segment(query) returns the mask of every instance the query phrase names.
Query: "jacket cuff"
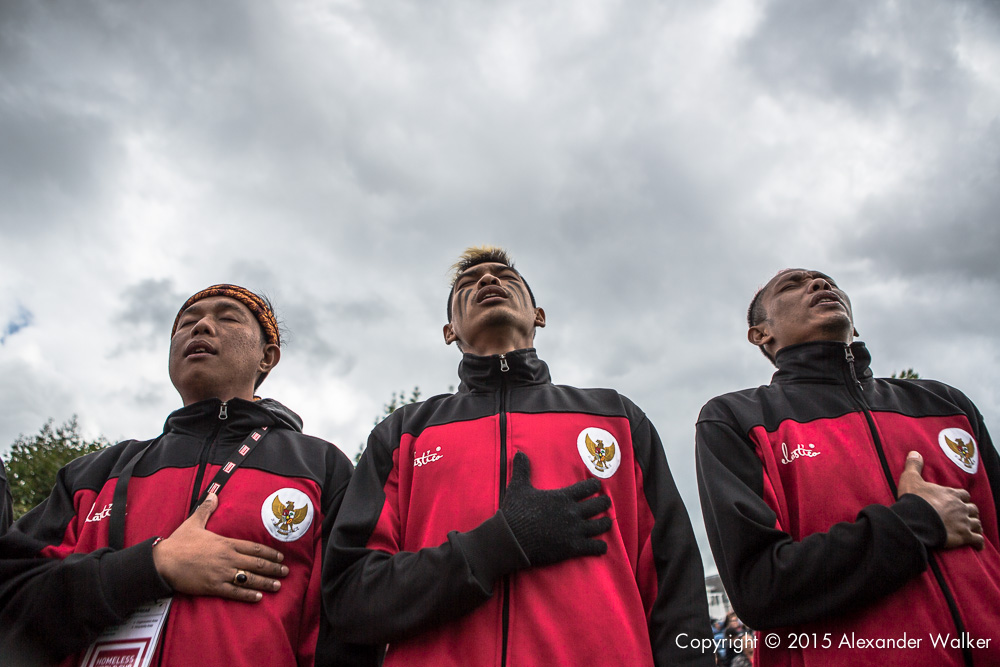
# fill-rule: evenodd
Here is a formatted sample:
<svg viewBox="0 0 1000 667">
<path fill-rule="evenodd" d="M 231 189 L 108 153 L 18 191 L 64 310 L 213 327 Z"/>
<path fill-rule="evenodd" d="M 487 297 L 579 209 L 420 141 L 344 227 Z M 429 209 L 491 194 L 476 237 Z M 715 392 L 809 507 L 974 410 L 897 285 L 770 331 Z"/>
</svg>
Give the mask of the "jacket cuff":
<svg viewBox="0 0 1000 667">
<path fill-rule="evenodd" d="M 915 494 L 904 494 L 891 508 L 927 550 L 943 547 L 947 540 L 947 531 L 941 518 L 931 505 L 921 497 Z"/>
<path fill-rule="evenodd" d="M 143 542 L 121 550 L 108 552 L 100 558 L 100 577 L 104 587 L 109 606 L 122 618 L 126 617 L 138 606 L 172 594 L 172 589 L 160 576 L 156 569 L 152 553 L 154 537 Z"/>
<path fill-rule="evenodd" d="M 499 510 L 495 515 L 473 530 L 464 533 L 456 532 L 449 533 L 449 539 L 461 550 L 469 567 L 471 574 L 486 594 L 490 594 L 495 580 L 514 571 L 528 567 L 530 562 L 518 543 L 502 514 Z"/>
</svg>

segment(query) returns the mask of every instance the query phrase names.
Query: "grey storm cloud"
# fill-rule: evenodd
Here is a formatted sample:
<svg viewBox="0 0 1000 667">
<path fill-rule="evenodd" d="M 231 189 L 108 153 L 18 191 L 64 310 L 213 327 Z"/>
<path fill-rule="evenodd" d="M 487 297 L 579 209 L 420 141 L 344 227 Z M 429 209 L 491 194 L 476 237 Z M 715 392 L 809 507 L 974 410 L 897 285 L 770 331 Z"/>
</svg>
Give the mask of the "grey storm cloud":
<svg viewBox="0 0 1000 667">
<path fill-rule="evenodd" d="M 757 75 L 764 86 L 782 94 L 809 95 L 851 104 L 866 112 L 876 113 L 901 100 L 901 96 L 913 89 L 944 98 L 965 83 L 956 74 L 959 54 L 956 48 L 960 33 L 968 24 L 984 17 L 984 6 L 977 2 L 942 3 L 925 0 L 905 4 L 854 2 L 831 3 L 818 0 L 773 0 L 764 4 L 764 14 L 757 29 L 742 47 L 743 63 Z"/>
<path fill-rule="evenodd" d="M 1000 227 L 997 223 L 1000 198 L 1000 117 L 981 134 L 974 137 L 955 137 L 942 159 L 919 170 L 914 180 L 906 184 L 907 192 L 870 202 L 865 206 L 857 237 L 844 245 L 849 252 L 864 252 L 889 272 L 923 276 L 930 280 L 949 276 L 962 282 L 985 281 L 1000 289 L 1000 263 L 996 260 L 1000 247 Z"/>
<path fill-rule="evenodd" d="M 37 99 L 35 94 L 0 96 L 0 145 L 5 146 L 0 156 L 0 188 L 8 194 L 0 216 L 0 228 L 34 232 L 42 236 L 59 224 L 59 211 L 63 207 L 94 198 L 104 190 L 103 176 L 110 163 L 118 159 L 115 148 L 110 142 L 111 131 L 106 120 L 81 111 L 72 111 L 52 106 L 51 100 Z M 43 223 L 25 229 L 24 220 L 30 215 L 33 219 L 39 212 L 46 213 Z"/>
<path fill-rule="evenodd" d="M 127 337 L 120 347 L 111 353 L 113 357 L 135 347 L 147 350 L 152 350 L 165 346 L 170 337 L 170 330 L 178 310 L 186 296 L 176 290 L 171 279 L 144 279 L 123 289 L 120 296 L 121 308 L 113 317 L 114 323 L 127 333 Z"/>
<path fill-rule="evenodd" d="M 345 376 L 356 366 L 357 358 L 350 346 L 342 343 L 344 331 L 368 330 L 385 324 L 387 313 L 384 304 L 377 302 L 345 301 L 330 301 L 321 299 L 297 300 L 277 306 L 287 333 L 286 350 L 297 359 L 306 359 L 311 367 L 340 376 Z"/>
</svg>

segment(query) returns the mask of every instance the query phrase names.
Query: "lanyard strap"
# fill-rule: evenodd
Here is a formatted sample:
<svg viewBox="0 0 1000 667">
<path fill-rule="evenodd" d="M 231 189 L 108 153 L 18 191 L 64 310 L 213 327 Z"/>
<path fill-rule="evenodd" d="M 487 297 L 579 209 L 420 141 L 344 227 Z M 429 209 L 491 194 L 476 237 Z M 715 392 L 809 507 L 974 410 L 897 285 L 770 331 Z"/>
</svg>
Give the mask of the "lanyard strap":
<svg viewBox="0 0 1000 667">
<path fill-rule="evenodd" d="M 112 503 L 109 527 L 109 545 L 116 550 L 123 549 L 124 531 L 125 508 L 127 497 L 127 489 L 134 468 L 141 458 L 160 440 L 161 436 L 156 438 L 129 460 L 120 474 L 116 483 Z"/>
<path fill-rule="evenodd" d="M 145 447 L 130 460 L 123 469 L 116 482 L 111 509 L 109 529 L 109 546 L 117 550 L 124 548 L 124 535 L 127 495 L 127 490 L 135 467 L 141 458 L 161 439 L 158 437 Z M 200 497 L 195 507 L 204 501 L 208 493 L 219 494 L 234 472 L 267 434 L 267 427 L 260 427 L 252 432 L 222 467 L 218 471 L 212 481 Z"/>
<path fill-rule="evenodd" d="M 204 501 L 208 493 L 214 493 L 218 495 L 229 480 L 233 473 L 260 442 L 267 433 L 267 427 L 260 427 L 252 432 L 244 441 L 223 467 L 218 470 L 211 483 L 201 495 L 197 503 L 196 507 Z"/>
</svg>

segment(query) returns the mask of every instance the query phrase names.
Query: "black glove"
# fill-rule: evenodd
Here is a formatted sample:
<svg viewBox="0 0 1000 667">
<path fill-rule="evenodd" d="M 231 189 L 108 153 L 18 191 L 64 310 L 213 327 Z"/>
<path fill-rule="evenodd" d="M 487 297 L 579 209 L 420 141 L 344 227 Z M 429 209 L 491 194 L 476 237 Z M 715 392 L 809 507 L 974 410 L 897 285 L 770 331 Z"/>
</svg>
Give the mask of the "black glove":
<svg viewBox="0 0 1000 667">
<path fill-rule="evenodd" d="M 604 541 L 592 538 L 609 530 L 612 524 L 611 517 L 589 518 L 610 508 L 611 500 L 606 496 L 588 497 L 600 492 L 601 486 L 597 479 L 591 478 L 560 489 L 538 490 L 530 484 L 530 463 L 526 454 L 519 452 L 514 457 L 511 479 L 500 510 L 518 543 L 533 566 L 545 565 L 580 556 L 605 554 L 608 546 Z"/>
</svg>

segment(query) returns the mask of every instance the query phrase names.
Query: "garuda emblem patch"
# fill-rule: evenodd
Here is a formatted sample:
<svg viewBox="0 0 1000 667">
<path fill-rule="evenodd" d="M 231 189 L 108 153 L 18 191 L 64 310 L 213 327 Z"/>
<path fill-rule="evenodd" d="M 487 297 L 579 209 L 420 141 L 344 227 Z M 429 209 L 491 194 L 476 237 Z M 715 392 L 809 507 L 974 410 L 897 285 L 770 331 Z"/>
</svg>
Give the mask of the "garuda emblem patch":
<svg viewBox="0 0 1000 667">
<path fill-rule="evenodd" d="M 288 487 L 279 490 L 269 495 L 262 505 L 261 510 L 262 521 L 269 534 L 277 540 L 285 542 L 295 541 L 307 533 L 313 519 L 314 513 L 313 505 L 308 496 L 300 490 Z"/>
<path fill-rule="evenodd" d="M 978 471 L 979 461 L 979 453 L 977 445 L 972 436 L 964 430 L 959 428 L 948 428 L 941 431 L 938 437 L 939 445 L 944 453 L 962 470 L 970 474 L 974 474 Z"/>
<path fill-rule="evenodd" d="M 600 478 L 609 478 L 616 472 L 621 460 L 621 453 L 617 442 L 614 436 L 606 430 L 595 427 L 589 427 L 580 432 L 578 436 L 578 451 L 587 468 L 596 476 Z"/>
</svg>

